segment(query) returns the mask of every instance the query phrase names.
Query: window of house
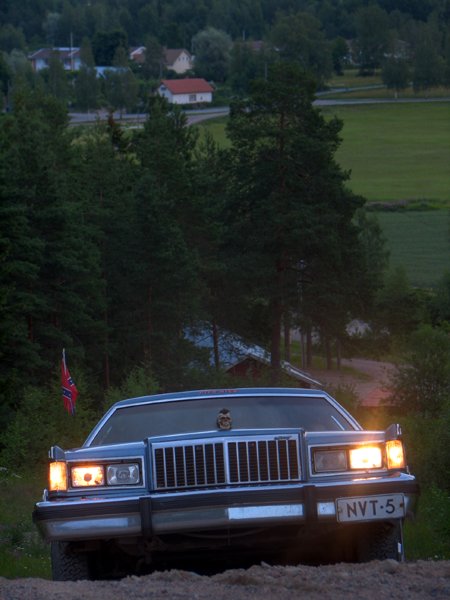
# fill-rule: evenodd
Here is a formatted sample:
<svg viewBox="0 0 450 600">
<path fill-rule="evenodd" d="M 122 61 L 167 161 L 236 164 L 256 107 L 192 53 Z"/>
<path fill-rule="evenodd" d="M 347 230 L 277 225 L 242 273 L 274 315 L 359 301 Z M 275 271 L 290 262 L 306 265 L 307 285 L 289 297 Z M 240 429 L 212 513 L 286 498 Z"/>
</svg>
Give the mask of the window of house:
<svg viewBox="0 0 450 600">
<path fill-rule="evenodd" d="M 197 98 L 196 99 L 196 94 L 190 94 L 189 97 L 189 102 L 196 102 Z"/>
</svg>

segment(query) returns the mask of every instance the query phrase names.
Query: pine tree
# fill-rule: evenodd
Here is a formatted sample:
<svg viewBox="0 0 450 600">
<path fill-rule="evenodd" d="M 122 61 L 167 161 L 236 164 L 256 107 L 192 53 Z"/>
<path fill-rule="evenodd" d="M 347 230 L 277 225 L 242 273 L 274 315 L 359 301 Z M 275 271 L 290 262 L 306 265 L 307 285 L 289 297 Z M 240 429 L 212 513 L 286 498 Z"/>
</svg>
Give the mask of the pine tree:
<svg viewBox="0 0 450 600">
<path fill-rule="evenodd" d="M 231 165 L 228 210 L 230 260 L 235 260 L 235 276 L 241 283 L 241 299 L 252 300 L 246 307 L 261 306 L 270 330 L 270 347 L 274 383 L 279 379 L 281 354 L 280 333 L 283 320 L 291 315 L 302 318 L 308 316 L 303 305 L 303 315 L 298 315 L 300 276 L 316 290 L 329 310 L 328 335 L 335 335 L 330 324 L 336 320 L 343 327 L 345 303 L 356 283 L 349 287 L 352 276 L 348 262 L 359 250 L 358 232 L 352 221 L 356 209 L 363 203 L 363 199 L 353 196 L 345 187 L 346 175 L 335 162 L 334 155 L 339 143 L 340 121 L 326 121 L 312 104 L 315 89 L 310 77 L 293 64 L 281 63 L 270 68 L 268 80 L 255 81 L 249 100 L 233 105 L 227 130 L 232 143 L 230 154 Z"/>
</svg>

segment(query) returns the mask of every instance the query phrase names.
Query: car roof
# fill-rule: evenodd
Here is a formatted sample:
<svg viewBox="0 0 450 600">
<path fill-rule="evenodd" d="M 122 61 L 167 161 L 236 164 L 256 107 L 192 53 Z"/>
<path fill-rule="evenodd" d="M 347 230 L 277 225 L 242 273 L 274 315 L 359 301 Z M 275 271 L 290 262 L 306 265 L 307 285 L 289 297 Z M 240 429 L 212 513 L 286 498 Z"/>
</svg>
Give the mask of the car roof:
<svg viewBox="0 0 450 600">
<path fill-rule="evenodd" d="M 227 388 L 184 391 L 143 396 L 121 400 L 113 405 L 114 409 L 131 405 L 153 403 L 169 401 L 185 401 L 202 399 L 223 397 L 274 396 L 291 396 L 318 397 L 330 399 L 330 396 L 322 390 L 305 388 L 289 388 L 267 387 L 259 388 Z"/>
</svg>

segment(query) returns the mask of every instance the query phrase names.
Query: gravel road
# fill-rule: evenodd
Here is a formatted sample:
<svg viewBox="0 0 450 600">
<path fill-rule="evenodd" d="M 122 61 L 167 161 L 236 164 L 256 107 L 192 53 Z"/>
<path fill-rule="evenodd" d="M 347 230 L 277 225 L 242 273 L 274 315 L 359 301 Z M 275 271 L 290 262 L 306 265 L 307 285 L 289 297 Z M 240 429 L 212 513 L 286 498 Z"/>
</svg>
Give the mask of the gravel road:
<svg viewBox="0 0 450 600">
<path fill-rule="evenodd" d="M 450 561 L 425 561 L 398 563 L 392 560 L 362 564 L 343 564 L 315 567 L 301 565 L 286 567 L 259 565 L 246 570 L 230 570 L 210 577 L 198 575 L 192 572 L 171 570 L 141 577 L 131 577 L 118 581 L 100 581 L 56 582 L 40 579 L 24 579 L 8 580 L 0 577 L 0 600 L 120 600 L 151 600 L 155 599 L 180 600 L 287 600 L 305 599 L 318 600 L 356 599 L 361 600 L 402 600 L 446 599 L 450 598 Z"/>
</svg>

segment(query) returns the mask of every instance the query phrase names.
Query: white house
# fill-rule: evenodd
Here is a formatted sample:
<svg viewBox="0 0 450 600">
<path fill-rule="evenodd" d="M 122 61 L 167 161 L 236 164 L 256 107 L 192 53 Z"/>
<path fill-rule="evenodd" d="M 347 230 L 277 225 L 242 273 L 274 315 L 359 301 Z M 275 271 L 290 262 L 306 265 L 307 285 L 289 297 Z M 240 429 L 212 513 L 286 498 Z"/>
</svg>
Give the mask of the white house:
<svg viewBox="0 0 450 600">
<path fill-rule="evenodd" d="M 164 49 L 164 56 L 165 64 L 166 68 L 174 71 L 178 74 L 182 74 L 188 71 L 193 69 L 193 57 L 186 49 L 182 48 L 183 49 Z"/>
<path fill-rule="evenodd" d="M 164 97 L 172 104 L 182 104 L 180 105 L 203 103 L 208 103 L 212 102 L 212 97 L 214 89 L 206 80 L 199 78 L 185 79 L 163 80 L 158 89 L 159 95 Z"/>
<path fill-rule="evenodd" d="M 52 54 L 57 54 L 64 67 L 65 70 L 70 71 L 75 71 L 79 70 L 81 65 L 80 48 L 76 47 L 57 47 L 53 48 L 42 48 L 30 54 L 28 57 L 32 64 L 33 70 L 37 72 L 41 70 L 49 67 L 49 61 Z"/>
</svg>

